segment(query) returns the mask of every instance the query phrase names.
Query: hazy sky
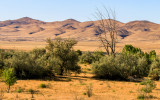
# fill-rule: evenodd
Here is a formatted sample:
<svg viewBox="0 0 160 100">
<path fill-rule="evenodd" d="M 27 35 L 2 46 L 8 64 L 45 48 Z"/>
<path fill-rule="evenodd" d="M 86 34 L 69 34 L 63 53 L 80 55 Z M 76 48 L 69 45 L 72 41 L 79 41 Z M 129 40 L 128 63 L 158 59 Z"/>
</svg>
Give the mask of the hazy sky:
<svg viewBox="0 0 160 100">
<path fill-rule="evenodd" d="M 90 19 L 88 18 L 94 19 L 93 14 L 95 13 L 96 9 L 97 8 L 102 9 L 103 7 L 102 8 L 103 4 L 106 8 L 110 8 L 115 9 L 117 16 L 117 20 L 121 21 L 122 22 L 126 22 L 136 20 L 148 20 L 153 22 L 160 23 L 160 0 L 0 0 L 0 21 L 2 21 L 10 19 L 17 19 L 23 17 L 29 17 L 40 20 L 50 22 L 55 21 L 59 21 L 72 18 L 82 22 L 85 21 L 90 21 Z"/>
</svg>

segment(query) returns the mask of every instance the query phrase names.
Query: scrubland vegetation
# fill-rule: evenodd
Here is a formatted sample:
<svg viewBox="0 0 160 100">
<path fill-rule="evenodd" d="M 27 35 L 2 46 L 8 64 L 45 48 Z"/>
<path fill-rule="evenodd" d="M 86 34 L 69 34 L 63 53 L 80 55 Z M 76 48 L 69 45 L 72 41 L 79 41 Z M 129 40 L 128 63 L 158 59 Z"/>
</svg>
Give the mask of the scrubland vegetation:
<svg viewBox="0 0 160 100">
<path fill-rule="evenodd" d="M 29 52 L 12 50 L 6 50 L 0 49 L 0 69 L 1 81 L 6 83 L 8 87 L 8 93 L 17 80 L 26 80 L 30 79 L 49 80 L 58 81 L 62 77 L 67 77 L 66 80 L 68 82 L 72 81 L 71 75 L 75 74 L 76 75 L 82 73 L 84 74 L 84 79 L 86 73 L 92 74 L 94 79 L 102 80 L 100 79 L 106 80 L 123 81 L 141 82 L 140 84 L 145 86 L 138 90 L 139 91 L 137 97 L 139 99 L 152 98 L 156 98 L 148 93 L 152 93 L 152 90 L 156 88 L 155 81 L 159 80 L 160 76 L 160 59 L 154 50 L 153 50 L 148 53 L 143 51 L 139 48 L 134 47 L 131 45 L 125 45 L 121 53 L 117 53 L 108 55 L 103 51 L 87 52 L 83 52 L 79 50 L 75 51 L 72 47 L 78 42 L 72 39 L 65 39 L 57 38 L 54 40 L 48 39 L 47 42 L 46 48 L 36 48 Z M 86 86 L 87 90 L 81 94 L 88 95 L 88 98 L 95 94 L 93 92 L 93 86 L 91 83 Z M 51 85 L 42 83 L 37 87 L 44 89 L 51 88 Z M 34 98 L 35 90 L 29 89 L 30 94 L 32 94 L 32 98 Z M 80 65 L 91 66 L 90 68 L 86 69 L 80 67 Z M 19 93 L 23 92 L 23 90 L 20 86 L 16 91 Z M 87 84 L 80 81 L 81 86 Z M 111 91 L 116 92 L 116 89 Z M 111 87 L 109 84 L 107 88 Z M 100 84 L 103 85 L 103 83 Z M 72 84 L 69 85 L 72 86 Z M 132 93 L 132 91 L 129 92 Z"/>
</svg>

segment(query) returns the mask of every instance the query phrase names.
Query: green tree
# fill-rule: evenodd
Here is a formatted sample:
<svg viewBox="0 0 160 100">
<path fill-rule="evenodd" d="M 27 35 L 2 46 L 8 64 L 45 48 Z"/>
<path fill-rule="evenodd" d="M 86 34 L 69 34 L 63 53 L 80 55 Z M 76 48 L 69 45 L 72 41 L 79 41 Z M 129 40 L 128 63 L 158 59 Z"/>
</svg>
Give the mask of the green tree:
<svg viewBox="0 0 160 100">
<path fill-rule="evenodd" d="M 51 61 L 54 61 L 52 62 L 54 67 L 56 67 L 56 69 L 59 69 L 60 73 L 58 74 L 63 75 L 65 71 L 66 72 L 67 72 L 71 70 L 71 71 L 75 71 L 79 72 L 80 71 L 80 67 L 77 65 L 78 59 L 78 54 L 73 50 L 73 46 L 77 43 L 77 41 L 72 39 L 68 39 L 56 38 L 56 39 L 52 41 L 51 39 L 47 39 L 48 46 L 47 44 L 46 49 L 47 49 L 50 56 L 50 59 L 55 59 Z"/>
<path fill-rule="evenodd" d="M 125 45 L 122 51 L 123 54 L 132 54 L 136 55 L 134 54 L 141 56 L 145 55 L 144 54 L 144 52 L 139 48 L 137 48 L 131 45 Z"/>
<path fill-rule="evenodd" d="M 3 76 L 2 76 L 5 82 L 8 86 L 8 92 L 9 94 L 10 87 L 16 83 L 16 77 L 13 69 L 11 68 L 7 68 L 9 69 L 5 69 L 3 72 Z"/>
<path fill-rule="evenodd" d="M 125 45 L 122 51 L 122 53 L 126 55 L 130 54 L 135 55 L 139 57 L 145 57 L 147 60 L 149 65 L 150 64 L 156 59 L 156 54 L 155 50 L 151 50 L 149 53 L 149 54 L 145 52 L 145 53 L 139 48 L 137 48 L 131 45 Z"/>
</svg>

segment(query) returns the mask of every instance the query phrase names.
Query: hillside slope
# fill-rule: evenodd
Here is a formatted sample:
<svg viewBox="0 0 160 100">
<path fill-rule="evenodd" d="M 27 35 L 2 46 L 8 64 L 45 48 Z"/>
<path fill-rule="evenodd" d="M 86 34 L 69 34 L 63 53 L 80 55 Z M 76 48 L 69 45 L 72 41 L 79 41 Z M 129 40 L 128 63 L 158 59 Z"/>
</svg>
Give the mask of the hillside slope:
<svg viewBox="0 0 160 100">
<path fill-rule="evenodd" d="M 94 21 L 80 22 L 73 19 L 68 19 L 63 21 L 49 22 L 45 22 L 33 19 L 28 17 L 24 17 L 16 20 L 12 20 L 2 21 L 0 23 L 0 41 L 44 41 L 47 39 L 45 38 L 50 38 L 54 39 L 55 37 L 70 38 L 74 38 L 80 41 L 94 41 L 98 40 L 97 36 L 98 36 L 95 29 L 99 24 L 98 21 Z M 159 40 L 160 38 L 160 25 L 158 24 L 147 21 L 134 21 L 126 23 L 122 23 L 118 21 L 116 21 L 116 22 L 118 26 L 118 37 L 119 41 L 140 41 Z"/>
</svg>

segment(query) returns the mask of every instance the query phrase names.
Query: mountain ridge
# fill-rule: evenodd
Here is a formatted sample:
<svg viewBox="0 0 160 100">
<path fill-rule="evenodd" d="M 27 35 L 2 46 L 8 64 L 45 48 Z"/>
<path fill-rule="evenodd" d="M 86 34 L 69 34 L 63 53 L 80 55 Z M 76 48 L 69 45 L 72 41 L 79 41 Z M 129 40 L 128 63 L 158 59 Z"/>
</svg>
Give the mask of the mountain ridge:
<svg viewBox="0 0 160 100">
<path fill-rule="evenodd" d="M 0 41 L 44 41 L 47 39 L 45 38 L 50 38 L 54 39 L 55 37 L 59 36 L 63 38 L 74 38 L 80 41 L 97 41 L 98 39 L 97 37 L 98 35 L 95 30 L 99 24 L 98 21 L 91 21 L 81 22 L 74 19 L 67 19 L 63 21 L 46 22 L 35 19 L 33 19 L 29 17 L 25 17 L 14 20 L 12 20 L 0 21 Z M 153 40 L 160 39 L 160 24 L 155 23 L 145 20 L 135 20 L 137 21 L 126 22 L 128 23 L 123 23 L 119 21 L 116 21 L 116 22 L 118 26 L 118 38 L 120 41 L 124 41 L 135 40 L 133 41 L 142 40 Z"/>
</svg>

